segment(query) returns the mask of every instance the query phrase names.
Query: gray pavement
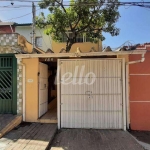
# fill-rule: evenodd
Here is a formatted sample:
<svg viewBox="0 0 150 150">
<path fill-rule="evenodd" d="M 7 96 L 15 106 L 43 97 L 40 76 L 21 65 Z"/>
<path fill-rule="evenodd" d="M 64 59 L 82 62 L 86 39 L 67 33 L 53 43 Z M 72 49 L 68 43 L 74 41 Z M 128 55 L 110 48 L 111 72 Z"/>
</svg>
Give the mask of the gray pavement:
<svg viewBox="0 0 150 150">
<path fill-rule="evenodd" d="M 85 129 L 62 129 L 55 137 L 49 148 L 49 149 L 54 150 L 141 150 L 145 149 L 126 131 L 118 130 L 103 130 Z"/>
<path fill-rule="evenodd" d="M 0 150 L 45 150 L 49 144 L 49 143 L 53 138 L 57 130 L 57 124 L 50 124 L 32 123 L 22 123 L 22 124 L 13 130 L 11 131 L 6 135 L 2 138 L 0 140 Z"/>
</svg>

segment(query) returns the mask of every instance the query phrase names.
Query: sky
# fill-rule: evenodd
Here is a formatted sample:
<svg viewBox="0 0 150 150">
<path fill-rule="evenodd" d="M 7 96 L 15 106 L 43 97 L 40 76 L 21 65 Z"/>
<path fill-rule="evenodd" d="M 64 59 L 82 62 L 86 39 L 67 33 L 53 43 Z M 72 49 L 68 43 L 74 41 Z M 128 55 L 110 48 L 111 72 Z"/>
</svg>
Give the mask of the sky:
<svg viewBox="0 0 150 150">
<path fill-rule="evenodd" d="M 119 8 L 120 16 L 121 16 L 116 24 L 116 27 L 120 28 L 120 34 L 117 36 L 112 37 L 109 33 L 104 33 L 104 35 L 106 39 L 102 42 L 104 47 L 106 46 L 110 46 L 110 47 L 115 49 L 115 48 L 119 47 L 123 44 L 128 41 L 133 44 L 138 44 L 138 43 L 142 44 L 143 43 L 150 42 L 150 8 L 145 8 L 133 6 L 128 7 L 126 6 L 122 6 L 120 7 Z M 21 17 L 19 16 L 23 16 L 24 15 L 32 12 L 32 7 L 21 8 L 11 8 L 1 7 L 3 6 L 7 6 L 11 5 L 11 2 L 0 2 L 0 20 L 7 22 L 26 23 L 31 23 L 32 21 L 32 14 L 26 15 L 28 16 Z M 29 5 L 33 6 L 31 2 L 27 3 L 23 2 L 14 2 L 13 6 L 24 5 Z M 122 2 L 141 2 L 144 0 L 119 0 Z M 37 10 L 36 15 L 39 15 L 40 12 L 44 10 Z M 20 17 L 17 19 L 12 19 L 12 18 Z M 150 0 L 146 0 L 144 1 L 150 2 Z M 48 11 L 45 11 L 45 13 L 48 13 Z M 35 9 L 39 9 L 38 7 Z"/>
</svg>

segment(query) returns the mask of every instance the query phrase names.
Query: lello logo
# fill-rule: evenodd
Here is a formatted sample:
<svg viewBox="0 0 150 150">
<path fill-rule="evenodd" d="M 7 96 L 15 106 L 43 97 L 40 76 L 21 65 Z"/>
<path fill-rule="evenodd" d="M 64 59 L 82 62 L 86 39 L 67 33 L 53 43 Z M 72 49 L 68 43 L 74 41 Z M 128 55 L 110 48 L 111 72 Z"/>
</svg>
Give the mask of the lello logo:
<svg viewBox="0 0 150 150">
<path fill-rule="evenodd" d="M 96 81 L 96 77 L 95 73 L 91 72 L 86 73 L 85 75 L 84 71 L 85 73 L 85 66 L 83 65 L 79 71 L 79 66 L 76 66 L 74 70 L 74 73 L 70 72 L 67 72 L 62 75 L 61 76 L 61 81 L 62 82 L 58 83 L 57 83 L 57 79 L 55 77 L 55 84 L 61 84 L 60 83 L 65 85 L 71 84 L 76 85 L 76 84 L 80 85 L 84 84 L 91 85 Z M 90 77 L 90 81 L 89 79 Z"/>
</svg>

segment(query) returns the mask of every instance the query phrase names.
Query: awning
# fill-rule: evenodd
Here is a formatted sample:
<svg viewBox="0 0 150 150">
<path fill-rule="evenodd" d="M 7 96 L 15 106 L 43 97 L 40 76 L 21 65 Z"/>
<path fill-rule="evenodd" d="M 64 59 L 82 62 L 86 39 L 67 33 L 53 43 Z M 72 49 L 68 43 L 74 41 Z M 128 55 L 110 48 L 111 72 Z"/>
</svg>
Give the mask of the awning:
<svg viewBox="0 0 150 150">
<path fill-rule="evenodd" d="M 90 57 L 94 56 L 92 57 L 99 56 L 106 56 L 121 55 L 133 55 L 133 54 L 135 55 L 140 54 L 144 55 L 147 51 L 148 50 L 133 50 L 129 51 L 120 51 L 114 52 L 116 51 L 108 52 L 97 52 L 81 53 L 53 53 L 37 54 L 17 54 L 15 55 L 17 59 L 18 58 L 61 58 L 65 57 L 63 58 L 70 57 Z"/>
</svg>

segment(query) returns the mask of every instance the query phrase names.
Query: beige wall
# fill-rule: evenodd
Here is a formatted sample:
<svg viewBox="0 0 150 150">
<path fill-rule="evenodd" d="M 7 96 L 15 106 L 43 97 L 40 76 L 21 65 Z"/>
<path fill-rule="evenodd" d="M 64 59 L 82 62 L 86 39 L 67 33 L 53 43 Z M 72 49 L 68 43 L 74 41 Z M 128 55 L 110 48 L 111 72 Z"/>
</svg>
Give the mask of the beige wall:
<svg viewBox="0 0 150 150">
<path fill-rule="evenodd" d="M 25 64 L 26 70 L 26 111 L 25 109 L 26 121 L 29 122 L 37 122 L 38 116 L 38 79 L 39 63 L 39 59 L 37 58 L 30 58 L 28 59 L 23 59 L 23 63 Z M 125 58 L 126 62 L 128 61 L 128 55 L 118 55 L 118 58 Z M 33 82 L 29 82 L 28 80 L 30 79 L 30 81 L 33 80 Z"/>
<path fill-rule="evenodd" d="M 26 94 L 25 92 L 26 100 L 26 107 L 25 111 L 26 119 L 27 122 L 36 122 L 38 118 L 38 77 L 39 63 L 39 59 L 37 58 L 33 58 L 31 59 L 23 59 L 23 63 L 25 64 L 26 70 L 26 75 L 25 73 L 26 79 Z"/>
<path fill-rule="evenodd" d="M 74 53 L 72 52 L 76 52 L 78 46 L 82 52 L 89 52 L 92 47 L 94 47 L 94 48 L 96 51 L 101 50 L 102 50 L 102 42 L 101 41 L 98 43 L 89 43 L 91 42 L 77 43 L 73 44 L 73 45 L 70 51 L 70 52 Z M 59 53 L 62 48 L 66 48 L 66 43 L 58 43 L 53 41 L 52 44 L 52 48 L 56 51 L 54 52 Z"/>
<path fill-rule="evenodd" d="M 117 58 L 125 58 L 125 62 L 128 62 L 129 60 L 129 55 L 118 55 Z"/>
</svg>

